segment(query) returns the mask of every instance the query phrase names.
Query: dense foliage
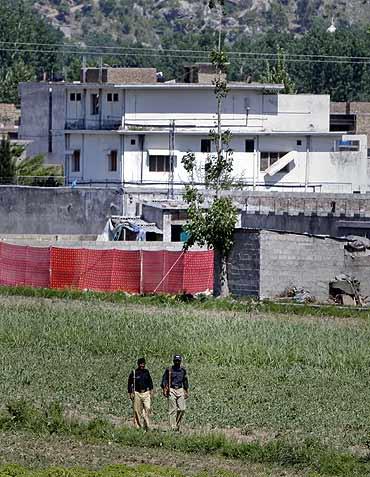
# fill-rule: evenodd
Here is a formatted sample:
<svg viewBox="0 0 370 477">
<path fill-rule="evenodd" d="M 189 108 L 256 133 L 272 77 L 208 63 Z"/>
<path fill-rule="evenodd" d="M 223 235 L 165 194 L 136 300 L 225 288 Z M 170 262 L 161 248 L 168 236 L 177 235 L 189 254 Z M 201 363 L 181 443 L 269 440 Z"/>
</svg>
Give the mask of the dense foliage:
<svg viewBox="0 0 370 477">
<path fill-rule="evenodd" d="M 41 50 L 54 50 L 53 46 L 47 46 L 60 42 L 63 36 L 60 32 L 53 28 L 23 0 L 1 0 L 0 5 L 0 102 L 11 102 L 18 103 L 18 82 L 35 79 L 44 72 L 51 73 L 61 69 L 62 57 L 56 53 L 48 53 Z M 25 43 L 36 43 L 45 45 L 25 45 Z"/>
<path fill-rule="evenodd" d="M 34 79 L 47 72 L 50 77 L 64 75 L 68 80 L 77 79 L 83 53 L 95 52 L 86 56 L 92 65 L 98 62 L 96 53 L 103 52 L 103 63 L 126 66 L 153 66 L 164 73 L 166 79 L 181 78 L 184 64 L 193 61 L 209 61 L 209 53 L 217 42 L 217 18 L 205 8 L 206 2 L 180 2 L 173 0 L 159 2 L 155 9 L 147 0 L 133 2 L 106 0 L 95 2 L 83 2 L 76 0 L 40 0 L 32 10 L 33 0 L 1 0 L 0 8 L 0 101 L 18 102 L 17 87 L 19 81 Z M 257 9 L 250 9 L 250 1 L 225 2 L 226 18 L 224 24 L 225 48 L 230 56 L 230 80 L 261 80 L 276 67 L 279 48 L 284 51 L 287 71 L 298 93 L 329 93 L 334 101 L 359 100 L 370 100 L 370 61 L 358 59 L 370 56 L 370 10 L 365 2 L 356 1 L 350 10 L 348 1 L 336 7 L 329 2 L 308 0 L 293 2 L 270 1 L 270 7 L 256 17 L 261 1 Z M 68 45 L 63 51 L 56 45 L 64 41 L 67 45 L 77 42 L 93 45 L 93 49 L 78 50 L 73 55 Z M 45 17 L 52 20 L 72 35 L 69 41 Z M 327 31 L 332 14 L 336 19 L 337 31 L 330 35 Z M 120 48 L 108 57 L 107 50 L 95 48 L 99 46 L 113 45 Z M 323 55 L 320 59 L 311 55 Z M 136 50 L 122 50 L 129 47 Z M 354 57 L 349 60 L 343 57 Z"/>
</svg>

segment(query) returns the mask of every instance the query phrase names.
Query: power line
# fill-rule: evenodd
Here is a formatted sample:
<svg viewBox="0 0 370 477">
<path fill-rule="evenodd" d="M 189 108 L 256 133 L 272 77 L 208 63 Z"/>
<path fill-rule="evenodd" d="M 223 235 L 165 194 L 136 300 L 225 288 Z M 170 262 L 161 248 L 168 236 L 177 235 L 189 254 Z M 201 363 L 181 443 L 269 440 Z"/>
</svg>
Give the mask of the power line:
<svg viewBox="0 0 370 477">
<path fill-rule="evenodd" d="M 289 56 L 284 58 L 287 63 L 308 63 L 341 64 L 370 64 L 370 57 L 347 57 L 350 59 L 309 59 L 309 57 L 299 58 L 290 58 Z M 98 51 L 79 51 L 57 50 L 34 49 L 6 48 L 2 47 L 0 51 L 6 52 L 25 53 L 51 54 L 64 56 L 64 55 L 91 56 L 103 56 L 103 53 Z M 144 57 L 170 58 L 185 59 L 189 59 L 189 55 L 183 55 L 167 53 L 162 53 L 157 50 L 157 53 L 133 53 L 127 52 L 123 53 L 111 52 L 106 56 L 121 57 L 135 57 L 139 56 Z M 248 53 L 252 56 L 248 58 L 238 57 L 233 57 L 232 61 L 237 62 L 246 61 L 247 59 L 252 60 L 276 61 L 276 54 L 260 53 Z M 191 58 L 204 61 L 210 58 L 205 54 L 202 56 L 198 56 L 192 55 Z"/>
<path fill-rule="evenodd" d="M 109 55 L 127 55 L 129 51 L 142 52 L 153 52 L 157 54 L 170 53 L 191 53 L 198 54 L 203 56 L 211 54 L 212 50 L 173 49 L 167 48 L 133 47 L 114 46 L 94 45 L 77 45 L 62 43 L 54 43 L 20 42 L 12 41 L 14 42 L 0 41 L 0 45 L 14 45 L 14 49 L 27 52 L 41 52 L 64 53 L 68 54 L 81 53 L 96 55 L 97 54 L 101 55 L 103 53 L 98 50 L 113 50 Z M 370 56 L 327 55 L 325 54 L 299 54 L 284 52 L 285 59 L 292 58 L 301 58 L 341 60 L 351 60 L 370 61 Z M 227 55 L 250 56 L 256 56 L 278 58 L 280 54 L 271 52 L 247 52 L 231 50 L 229 51 L 226 50 Z M 36 46 L 62 48 L 57 50 L 27 49 L 20 49 L 15 45 L 31 46 Z M 65 50 L 63 48 L 68 48 L 73 50 Z M 11 47 L 9 51 L 14 51 Z M 1 50 L 5 50 L 4 46 Z M 118 53 L 122 51 L 126 53 Z"/>
</svg>

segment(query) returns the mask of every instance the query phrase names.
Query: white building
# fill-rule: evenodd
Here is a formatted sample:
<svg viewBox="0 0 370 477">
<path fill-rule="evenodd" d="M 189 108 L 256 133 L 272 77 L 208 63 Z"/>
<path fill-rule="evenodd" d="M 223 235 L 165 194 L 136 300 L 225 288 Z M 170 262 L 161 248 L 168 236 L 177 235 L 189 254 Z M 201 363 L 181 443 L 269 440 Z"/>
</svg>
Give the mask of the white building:
<svg viewBox="0 0 370 477">
<path fill-rule="evenodd" d="M 34 141 L 28 150 L 28 154 L 44 153 L 48 163 L 59 163 L 64 165 L 67 182 L 90 183 L 142 184 L 158 188 L 167 188 L 187 182 L 188 178 L 180 160 L 187 151 L 193 151 L 201 164 L 210 149 L 209 130 L 215 127 L 216 105 L 213 86 L 206 75 L 198 77 L 205 83 L 161 83 L 156 81 L 155 69 L 107 69 L 98 74 L 84 74 L 81 83 L 21 83 L 20 88 L 22 117 L 20 131 L 20 138 Z M 368 184 L 367 161 L 367 139 L 365 135 L 347 135 L 343 132 L 329 132 L 330 105 L 328 95 L 281 95 L 282 85 L 247 83 L 230 83 L 228 95 L 223 107 L 222 120 L 223 129 L 230 129 L 233 135 L 231 145 L 234 152 L 234 176 L 244 182 L 250 190 L 277 190 L 319 192 L 366 192 Z M 173 175 L 170 170 L 173 161 Z"/>
</svg>

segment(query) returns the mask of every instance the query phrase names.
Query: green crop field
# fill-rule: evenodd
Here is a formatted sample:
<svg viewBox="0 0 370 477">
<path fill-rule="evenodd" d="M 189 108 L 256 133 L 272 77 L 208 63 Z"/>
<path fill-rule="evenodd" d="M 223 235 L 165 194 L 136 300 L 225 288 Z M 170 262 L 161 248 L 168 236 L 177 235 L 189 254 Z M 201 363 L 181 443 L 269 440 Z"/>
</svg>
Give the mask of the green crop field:
<svg viewBox="0 0 370 477">
<path fill-rule="evenodd" d="M 105 419 L 117 426 L 126 426 L 132 418 L 126 389 L 127 377 L 138 357 L 145 356 L 158 392 L 154 400 L 153 424 L 163 433 L 167 423 L 166 404 L 159 391 L 159 385 L 164 367 L 170 364 L 173 353 L 183 353 L 189 374 L 191 393 L 185 420 L 187 433 L 215 430 L 225 432 L 227 437 L 241 443 L 248 442 L 270 443 L 277 439 L 298 445 L 309 440 L 330 449 L 360 456 L 368 454 L 370 424 L 370 320 L 366 317 L 347 317 L 294 316 L 254 312 L 208 310 L 186 304 L 179 306 L 91 301 L 14 297 L 2 296 L 0 320 L 0 398 L 4 409 L 7 402 L 23 399 L 39 408 L 57 401 L 67 415 L 87 423 L 92 418 Z"/>
</svg>

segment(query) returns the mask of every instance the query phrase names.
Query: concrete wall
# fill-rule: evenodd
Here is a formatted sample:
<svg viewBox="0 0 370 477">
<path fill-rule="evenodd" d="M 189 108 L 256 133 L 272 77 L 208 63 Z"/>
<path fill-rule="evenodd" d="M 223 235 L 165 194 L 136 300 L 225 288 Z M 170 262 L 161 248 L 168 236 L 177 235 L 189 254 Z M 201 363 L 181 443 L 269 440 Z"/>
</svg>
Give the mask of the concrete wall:
<svg viewBox="0 0 370 477">
<path fill-rule="evenodd" d="M 293 234 L 282 234 L 261 230 L 260 235 L 261 258 L 260 273 L 260 298 L 279 296 L 290 286 L 302 287 L 308 290 L 319 300 L 327 300 L 329 293 L 329 283 L 337 275 L 345 272 L 344 255 L 344 243 L 333 239 L 312 237 Z"/>
<path fill-rule="evenodd" d="M 339 274 L 344 273 L 355 276 L 361 283 L 361 293 L 366 296 L 370 296 L 370 252 L 350 253 L 345 249 L 346 241 L 320 237 L 268 231 L 245 230 L 240 229 L 235 232 L 234 248 L 229 260 L 229 281 L 231 293 L 237 296 L 257 296 L 261 298 L 274 298 L 282 295 L 287 288 L 294 287 L 307 289 L 318 301 L 326 301 L 329 296 L 329 283 Z"/>
<path fill-rule="evenodd" d="M 236 231 L 234 236 L 235 244 L 229 259 L 228 273 L 230 292 L 236 296 L 252 296 L 259 297 L 260 293 L 260 260 L 261 256 L 260 247 L 260 231 L 246 231 L 240 229 Z M 214 264 L 217 265 L 217 259 Z"/>
<path fill-rule="evenodd" d="M 48 188 L 0 186 L 0 234 L 102 234 L 108 216 L 120 214 L 122 205 L 122 196 L 118 195 L 116 190 L 108 189 L 92 189 Z"/>
</svg>

